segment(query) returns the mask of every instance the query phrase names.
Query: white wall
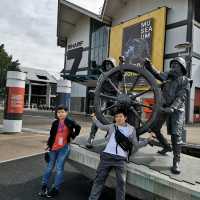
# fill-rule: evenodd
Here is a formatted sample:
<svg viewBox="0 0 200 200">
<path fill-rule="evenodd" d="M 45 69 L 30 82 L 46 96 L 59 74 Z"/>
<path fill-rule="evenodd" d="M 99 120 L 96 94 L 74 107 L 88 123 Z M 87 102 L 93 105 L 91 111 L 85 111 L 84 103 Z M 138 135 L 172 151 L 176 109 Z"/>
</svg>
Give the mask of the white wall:
<svg viewBox="0 0 200 200">
<path fill-rule="evenodd" d="M 83 43 L 82 47 L 84 48 L 89 46 L 89 42 L 90 24 L 90 18 L 86 16 L 82 16 L 79 20 L 77 24 L 76 25 L 75 29 L 73 29 L 73 33 L 72 31 L 70 35 L 69 35 L 67 43 L 68 43 L 68 45 L 72 44 L 76 42 L 83 41 Z M 89 66 L 88 65 L 88 51 L 84 51 L 83 54 L 83 56 L 81 62 L 78 69 Z M 72 65 L 73 60 L 67 60 L 67 70 L 70 70 Z"/>
<path fill-rule="evenodd" d="M 191 77 L 193 80 L 193 85 L 197 86 L 195 87 L 200 87 L 200 60 L 196 58 L 193 57 L 192 60 L 192 68 Z"/>
<path fill-rule="evenodd" d="M 200 77 L 199 79 L 200 75 L 200 60 L 195 58 L 192 58 L 192 63 L 191 78 L 193 81 L 193 85 L 191 89 L 190 102 L 190 121 L 193 121 L 194 105 L 195 91 L 195 87 L 199 87 L 200 89 Z"/>
<path fill-rule="evenodd" d="M 193 25 L 193 51 L 199 54 L 200 54 L 200 28 L 196 27 L 198 26 Z"/>
<path fill-rule="evenodd" d="M 170 65 L 169 67 L 171 59 L 165 59 L 164 62 L 164 71 L 169 71 L 170 69 Z"/>
<path fill-rule="evenodd" d="M 76 42 L 83 41 L 83 43 L 82 47 L 84 48 L 89 46 L 89 42 L 90 24 L 90 18 L 86 16 L 82 16 L 79 20 L 75 27 L 69 36 L 67 41 L 68 45 L 73 44 Z M 86 97 L 86 87 L 82 85 L 72 82 L 72 91 L 71 96 L 74 97 Z M 83 51 L 83 55 L 79 66 L 78 68 L 80 69 L 81 68 L 88 67 L 88 49 L 87 51 Z M 70 59 L 72 60 L 67 60 L 67 65 L 66 69 L 68 70 L 72 70 L 71 69 L 74 59 Z M 82 74 L 86 75 L 87 73 L 87 71 L 80 71 L 82 72 L 77 72 L 77 74 Z"/>
<path fill-rule="evenodd" d="M 118 10 L 117 9 L 116 16 L 114 16 L 113 25 L 115 25 L 127 20 L 133 18 L 137 17 L 138 15 L 142 15 L 146 13 L 159 7 L 161 7 L 165 6 L 171 9 L 168 10 L 167 24 L 168 23 L 169 24 L 177 22 L 183 20 L 187 19 L 188 0 L 141 0 L 129 0 L 126 6 Z"/>
<path fill-rule="evenodd" d="M 181 51 L 182 51 L 184 50 L 179 50 L 174 48 L 175 45 L 186 42 L 187 30 L 187 26 L 183 26 L 179 27 L 167 30 L 166 32 L 165 49 L 165 54 L 173 53 Z"/>
<path fill-rule="evenodd" d="M 195 91 L 195 87 L 196 87 L 200 88 L 200 59 L 194 58 L 193 56 L 192 60 L 192 64 L 191 77 L 193 80 L 193 86 L 191 90 L 191 103 L 190 107 L 191 111 L 190 118 L 191 119 L 193 118 L 194 104 Z M 193 52 L 200 54 L 200 28 L 196 27 L 198 26 L 193 25 Z"/>
</svg>

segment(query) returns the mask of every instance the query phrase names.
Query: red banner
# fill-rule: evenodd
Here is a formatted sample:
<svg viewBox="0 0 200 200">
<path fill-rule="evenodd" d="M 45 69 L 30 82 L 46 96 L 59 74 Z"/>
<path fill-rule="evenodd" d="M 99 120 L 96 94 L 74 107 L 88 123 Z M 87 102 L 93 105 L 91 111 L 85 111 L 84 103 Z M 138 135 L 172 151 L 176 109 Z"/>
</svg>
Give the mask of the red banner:
<svg viewBox="0 0 200 200">
<path fill-rule="evenodd" d="M 7 107 L 7 113 L 23 113 L 24 107 L 24 98 L 25 88 L 11 87 L 13 88 L 8 88 L 8 99 L 7 104 L 8 102 Z"/>
</svg>

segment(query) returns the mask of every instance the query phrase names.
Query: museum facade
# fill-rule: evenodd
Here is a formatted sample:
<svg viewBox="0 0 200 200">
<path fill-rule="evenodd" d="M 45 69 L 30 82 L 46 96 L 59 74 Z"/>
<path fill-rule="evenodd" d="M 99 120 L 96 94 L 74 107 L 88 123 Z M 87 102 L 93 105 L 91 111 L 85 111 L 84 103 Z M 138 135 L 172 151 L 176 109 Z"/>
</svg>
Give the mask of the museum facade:
<svg viewBox="0 0 200 200">
<path fill-rule="evenodd" d="M 84 113 L 90 113 L 93 105 L 93 96 L 90 91 L 94 90 L 96 82 L 92 80 L 87 80 L 80 78 L 95 75 L 94 66 L 100 66 L 105 58 L 110 57 L 114 58 L 118 64 L 119 55 L 124 55 L 127 63 L 141 64 L 142 58 L 149 57 L 157 68 L 161 71 L 165 71 L 169 70 L 169 64 L 170 60 L 178 56 L 182 56 L 186 58 L 187 62 L 188 75 L 193 81 L 191 92 L 188 96 L 188 101 L 186 107 L 186 117 L 188 122 L 200 121 L 200 27 L 200 15 L 198 11 L 200 8 L 200 2 L 197 0 L 179 0 L 157 1 L 153 0 L 149 1 L 145 0 L 118 0 L 116 1 L 106 0 L 100 14 L 98 15 L 65 0 L 58 0 L 57 37 L 57 42 L 58 46 L 65 48 L 64 65 L 62 73 L 72 81 L 71 106 L 72 111 Z M 144 100 L 146 102 L 152 103 L 151 96 L 146 96 Z"/>
</svg>

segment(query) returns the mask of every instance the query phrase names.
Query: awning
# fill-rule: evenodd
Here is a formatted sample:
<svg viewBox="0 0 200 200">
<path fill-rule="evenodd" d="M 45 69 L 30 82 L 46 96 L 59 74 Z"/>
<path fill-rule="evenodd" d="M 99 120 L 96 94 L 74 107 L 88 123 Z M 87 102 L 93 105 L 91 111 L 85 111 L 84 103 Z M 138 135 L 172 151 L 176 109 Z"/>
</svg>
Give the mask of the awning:
<svg viewBox="0 0 200 200">
<path fill-rule="evenodd" d="M 89 87 L 96 87 L 97 82 L 98 78 L 98 76 L 96 75 L 66 75 L 62 77 L 65 78 L 68 80 L 70 80 L 79 84 Z"/>
<path fill-rule="evenodd" d="M 129 0 L 105 0 L 101 15 L 101 19 L 104 21 L 108 21 L 112 22 L 112 21 L 115 17 L 120 9 L 127 5 L 128 1 L 131 1 Z"/>
</svg>

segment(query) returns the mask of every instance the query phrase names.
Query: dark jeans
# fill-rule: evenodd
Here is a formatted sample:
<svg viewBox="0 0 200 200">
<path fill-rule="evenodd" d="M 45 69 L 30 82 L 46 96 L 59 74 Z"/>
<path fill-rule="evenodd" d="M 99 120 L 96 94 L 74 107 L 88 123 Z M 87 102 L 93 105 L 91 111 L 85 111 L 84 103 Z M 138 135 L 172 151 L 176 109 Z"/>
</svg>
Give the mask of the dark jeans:
<svg viewBox="0 0 200 200">
<path fill-rule="evenodd" d="M 100 162 L 97 170 L 97 174 L 95 179 L 93 185 L 89 198 L 89 200 L 98 200 L 100 196 L 106 180 L 111 169 L 114 169 L 116 173 L 117 188 L 116 189 L 116 200 L 125 200 L 126 177 L 127 172 L 126 165 L 126 159 L 119 156 L 105 153 L 102 153 L 100 157 Z"/>
</svg>

